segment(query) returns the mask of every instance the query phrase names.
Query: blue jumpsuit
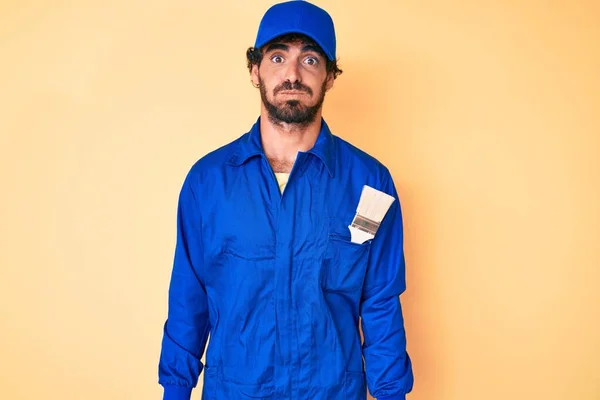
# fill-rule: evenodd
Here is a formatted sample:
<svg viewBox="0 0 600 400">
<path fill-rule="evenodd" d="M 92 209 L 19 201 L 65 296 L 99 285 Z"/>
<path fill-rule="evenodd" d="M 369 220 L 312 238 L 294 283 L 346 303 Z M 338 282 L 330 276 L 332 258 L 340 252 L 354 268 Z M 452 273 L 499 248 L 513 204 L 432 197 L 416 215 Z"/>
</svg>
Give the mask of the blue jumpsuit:
<svg viewBox="0 0 600 400">
<path fill-rule="evenodd" d="M 331 133 L 324 119 L 316 143 L 309 152 L 299 152 L 283 195 L 260 144 L 260 117 L 248 133 L 203 157 L 192 166 L 183 184 L 178 203 L 177 239 L 169 293 L 169 308 L 164 330 L 159 367 L 159 383 L 164 386 L 165 400 L 188 400 L 202 370 L 204 371 L 203 400 L 273 399 L 278 400 L 366 400 L 366 385 L 377 400 L 403 400 L 414 384 L 411 362 L 406 350 L 406 338 L 399 296 L 405 289 L 405 271 L 401 209 L 394 184 L 387 168 L 375 159 Z M 374 238 L 362 244 L 351 243 L 348 225 L 352 222 L 364 184 L 385 192 L 395 198 Z M 200 362 L 210 333 L 204 365 Z M 364 334 L 362 347 L 359 332 L 359 320 Z"/>
</svg>

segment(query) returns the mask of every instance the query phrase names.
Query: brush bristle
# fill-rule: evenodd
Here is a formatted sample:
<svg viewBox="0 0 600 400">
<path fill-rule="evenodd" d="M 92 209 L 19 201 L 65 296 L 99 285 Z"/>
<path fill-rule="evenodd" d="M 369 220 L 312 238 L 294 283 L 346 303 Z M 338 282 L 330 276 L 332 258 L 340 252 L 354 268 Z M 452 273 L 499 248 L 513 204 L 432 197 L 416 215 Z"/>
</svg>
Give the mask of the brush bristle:
<svg viewBox="0 0 600 400">
<path fill-rule="evenodd" d="M 391 196 L 381 191 L 375 189 L 369 186 L 365 185 L 363 189 L 357 210 L 358 214 L 372 221 L 379 223 L 382 221 L 389 208 L 395 199 Z"/>
</svg>

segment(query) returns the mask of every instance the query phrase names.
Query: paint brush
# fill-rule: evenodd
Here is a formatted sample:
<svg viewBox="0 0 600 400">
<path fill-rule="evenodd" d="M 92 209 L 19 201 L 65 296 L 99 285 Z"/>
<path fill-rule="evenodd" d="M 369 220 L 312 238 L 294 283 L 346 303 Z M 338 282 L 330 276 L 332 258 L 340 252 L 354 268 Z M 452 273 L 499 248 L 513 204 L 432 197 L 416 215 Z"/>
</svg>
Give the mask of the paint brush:
<svg viewBox="0 0 600 400">
<path fill-rule="evenodd" d="M 374 237 L 384 217 L 395 199 L 391 196 L 381 191 L 375 189 L 369 186 L 364 185 L 354 219 L 349 226 L 351 237 L 351 242 L 361 244 Z"/>
</svg>

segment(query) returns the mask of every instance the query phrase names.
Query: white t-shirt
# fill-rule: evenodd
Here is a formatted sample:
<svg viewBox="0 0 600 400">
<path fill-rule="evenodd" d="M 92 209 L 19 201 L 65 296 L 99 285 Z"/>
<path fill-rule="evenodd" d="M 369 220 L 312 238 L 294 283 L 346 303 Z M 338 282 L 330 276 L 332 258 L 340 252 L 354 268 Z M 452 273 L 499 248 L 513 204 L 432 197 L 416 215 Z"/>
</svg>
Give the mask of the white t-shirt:
<svg viewBox="0 0 600 400">
<path fill-rule="evenodd" d="M 285 187 L 288 181 L 290 173 L 275 173 L 275 176 L 277 180 L 280 190 L 281 193 L 283 193 Z"/>
</svg>

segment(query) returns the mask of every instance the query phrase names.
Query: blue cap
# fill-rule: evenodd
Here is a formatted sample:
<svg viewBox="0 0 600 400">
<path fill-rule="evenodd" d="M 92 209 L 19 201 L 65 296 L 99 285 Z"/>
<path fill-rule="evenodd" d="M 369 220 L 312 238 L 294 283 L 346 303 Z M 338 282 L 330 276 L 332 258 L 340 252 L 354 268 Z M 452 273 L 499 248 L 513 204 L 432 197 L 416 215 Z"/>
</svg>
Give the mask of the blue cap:
<svg viewBox="0 0 600 400">
<path fill-rule="evenodd" d="M 256 40 L 254 47 L 260 48 L 272 40 L 284 34 L 296 33 L 303 34 L 311 38 L 320 46 L 331 61 L 335 60 L 336 54 L 336 41 L 334 25 L 333 21 L 330 15 L 324 10 L 315 5 L 303 0 L 294 0 L 276 4 L 268 9 L 261 20 Z"/>
</svg>

